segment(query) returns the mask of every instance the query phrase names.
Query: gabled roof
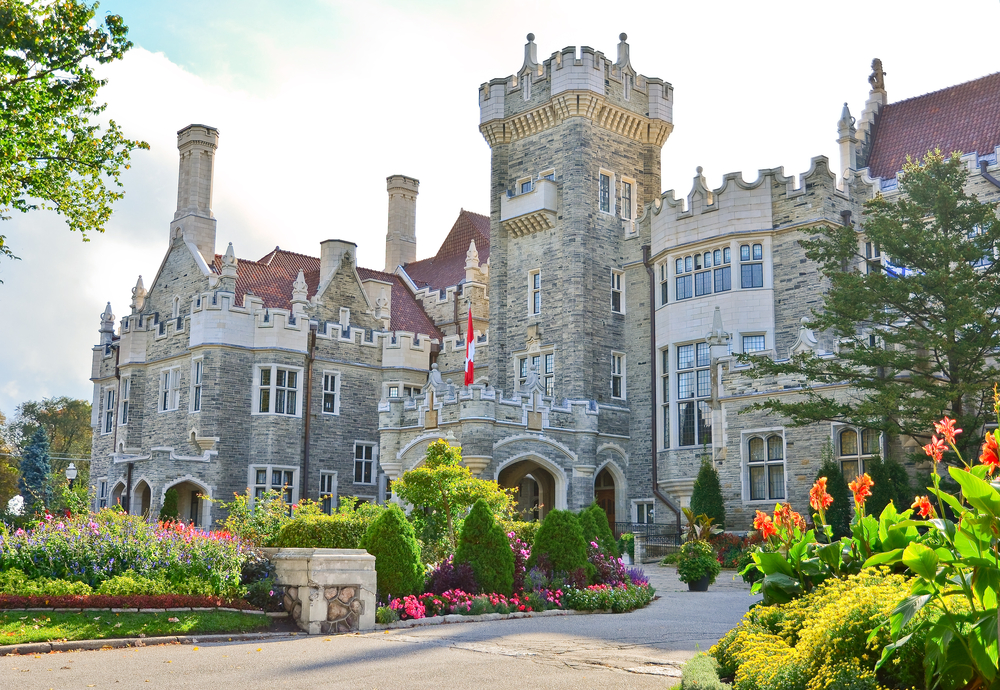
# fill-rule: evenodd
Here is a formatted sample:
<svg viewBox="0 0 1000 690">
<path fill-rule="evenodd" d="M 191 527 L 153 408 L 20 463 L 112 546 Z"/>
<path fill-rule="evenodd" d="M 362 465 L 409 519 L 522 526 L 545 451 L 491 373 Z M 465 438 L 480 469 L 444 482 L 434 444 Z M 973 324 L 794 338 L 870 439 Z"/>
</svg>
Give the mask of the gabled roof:
<svg viewBox="0 0 1000 690">
<path fill-rule="evenodd" d="M 992 154 L 996 146 L 1000 145 L 1000 72 L 968 82 L 927 94 L 884 106 L 879 117 L 868 165 L 871 176 L 891 180 L 904 165 L 907 155 L 919 160 L 930 150 L 938 148 L 946 155 L 954 151 L 965 153 L 978 152 L 981 156 Z"/>
<path fill-rule="evenodd" d="M 309 297 L 314 296 L 319 288 L 320 259 L 276 248 L 257 261 L 239 259 L 237 267 L 236 292 L 240 305 L 244 294 L 251 293 L 263 300 L 265 306 L 269 308 L 291 309 L 292 285 L 297 277 L 299 270 L 303 271 Z M 362 280 L 373 279 L 382 280 L 391 284 L 391 310 L 390 329 L 407 331 L 435 338 L 443 338 L 443 334 L 424 312 L 420 304 L 398 276 L 359 267 L 358 272 Z M 212 266 L 214 273 L 221 273 L 223 255 L 216 254 Z"/>
<path fill-rule="evenodd" d="M 406 331 L 427 335 L 433 338 L 443 339 L 444 335 L 435 325 L 423 310 L 421 305 L 416 299 L 399 276 L 372 269 L 358 267 L 358 272 L 362 281 L 369 280 L 378 280 L 391 283 L 391 305 L 390 330 L 395 331 Z"/>
<path fill-rule="evenodd" d="M 463 210 L 434 257 L 406 264 L 403 269 L 418 288 L 429 288 L 440 290 L 460 284 L 465 278 L 465 259 L 471 241 L 475 241 L 480 263 L 485 263 L 489 257 L 490 245 L 490 217 Z"/>
</svg>

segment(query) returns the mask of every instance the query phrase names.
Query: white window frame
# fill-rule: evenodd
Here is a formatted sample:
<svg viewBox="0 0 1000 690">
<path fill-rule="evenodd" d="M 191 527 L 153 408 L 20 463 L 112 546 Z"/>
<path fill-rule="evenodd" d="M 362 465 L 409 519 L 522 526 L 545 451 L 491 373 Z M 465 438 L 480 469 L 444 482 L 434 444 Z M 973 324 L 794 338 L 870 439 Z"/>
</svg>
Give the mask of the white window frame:
<svg viewBox="0 0 1000 690">
<path fill-rule="evenodd" d="M 627 398 L 626 385 L 626 357 L 625 353 L 614 351 L 611 354 L 611 393 L 613 399 L 624 400 Z M 615 395 L 615 380 L 619 379 L 619 391 L 620 395 Z"/>
<path fill-rule="evenodd" d="M 104 387 L 102 398 L 101 435 L 107 435 L 114 432 L 116 397 L 116 386 Z"/>
<path fill-rule="evenodd" d="M 598 188 L 597 192 L 598 200 L 598 212 L 610 215 L 616 215 L 616 196 L 615 191 L 617 184 L 616 177 L 614 173 L 603 168 L 599 170 L 598 179 Z M 601 208 L 602 201 L 601 194 L 601 176 L 608 176 L 608 209 Z"/>
<path fill-rule="evenodd" d="M 401 386 L 397 383 L 392 384 L 388 384 L 387 389 L 387 398 L 399 398 L 400 396 L 399 391 Z"/>
<path fill-rule="evenodd" d="M 378 443 L 366 441 L 355 441 L 354 444 L 354 485 L 377 486 L 378 482 Z M 357 481 L 357 465 L 359 462 L 366 463 L 371 462 L 371 471 L 369 481 L 364 481 L 364 472 L 362 469 L 362 481 Z M 358 457 L 359 450 L 365 448 L 371 448 L 371 458 Z"/>
<path fill-rule="evenodd" d="M 750 332 L 748 333 L 741 333 L 741 339 L 740 344 L 742 353 L 747 354 L 763 352 L 767 351 L 767 340 L 766 333 L 760 332 Z M 760 349 L 748 350 L 746 347 L 746 338 L 761 338 L 763 341 L 763 345 Z"/>
<path fill-rule="evenodd" d="M 319 502 L 324 513 L 328 514 L 332 514 L 337 510 L 338 504 L 338 471 L 331 471 L 323 470 L 320 472 L 319 495 Z M 328 497 L 330 502 L 328 507 L 323 506 L 324 502 Z M 326 482 L 327 486 L 323 486 Z"/>
<path fill-rule="evenodd" d="M 661 449 L 665 450 L 671 448 L 670 430 L 672 426 L 671 421 L 672 412 L 670 403 L 671 399 L 670 390 L 672 383 L 670 372 L 670 366 L 672 347 L 668 346 L 659 350 L 661 366 L 660 379 L 661 383 L 660 396 L 661 415 L 660 419 L 661 427 Z"/>
<path fill-rule="evenodd" d="M 555 174 L 555 169 L 554 168 L 541 171 L 538 176 L 538 180 L 547 179 L 554 182 Z"/>
<path fill-rule="evenodd" d="M 108 492 L 108 482 L 107 478 L 101 478 L 98 482 L 97 496 L 96 497 L 97 509 L 107 508 L 109 495 Z"/>
<path fill-rule="evenodd" d="M 612 313 L 625 314 L 625 292 L 623 279 L 624 275 L 623 271 L 611 269 L 611 309 Z M 615 297 L 616 293 L 618 297 L 618 309 L 615 309 Z"/>
<path fill-rule="evenodd" d="M 167 412 L 179 410 L 180 384 L 180 366 L 165 367 L 159 371 L 159 385 L 158 408 L 158 412 Z"/>
<path fill-rule="evenodd" d="M 273 482 L 273 471 L 279 471 L 283 473 L 291 471 L 293 475 L 290 494 L 290 501 L 287 495 L 285 499 L 289 505 L 297 503 L 299 499 L 300 472 L 298 467 L 289 465 L 265 464 L 253 464 L 248 467 L 247 484 L 250 489 L 249 496 L 249 503 L 252 509 L 257 493 L 257 488 L 262 488 L 264 492 L 274 487 Z M 262 485 L 257 483 L 257 470 L 265 471 L 265 481 Z M 284 484 L 279 488 L 284 488 Z"/>
<path fill-rule="evenodd" d="M 534 187 L 531 176 L 527 176 L 517 180 L 515 188 L 515 195 L 517 196 L 529 193 L 533 191 Z M 528 185 L 528 189 L 524 189 L 524 185 Z"/>
<path fill-rule="evenodd" d="M 545 392 L 544 394 L 550 396 L 554 394 L 554 375 L 555 365 L 553 347 L 528 354 L 522 353 L 515 355 L 515 371 L 518 382 L 517 390 L 524 390 L 527 376 L 530 366 L 534 365 L 538 367 L 537 374 Z"/>
<path fill-rule="evenodd" d="M 202 400 L 204 373 L 204 357 L 196 357 L 192 359 L 191 372 L 189 411 L 193 413 L 202 411 Z"/>
<path fill-rule="evenodd" d="M 528 312 L 529 316 L 536 316 L 542 314 L 542 294 L 541 269 L 536 269 L 529 272 L 528 289 Z"/>
<path fill-rule="evenodd" d="M 664 306 L 667 305 L 670 297 L 670 261 L 659 264 L 660 298 L 660 306 Z"/>
<path fill-rule="evenodd" d="M 624 220 L 634 222 L 636 218 L 637 204 L 637 188 L 636 181 L 632 178 L 623 176 L 620 181 L 620 217 Z M 630 186 L 630 198 L 628 201 L 628 208 L 626 208 L 626 202 L 625 193 L 626 185 Z"/>
<path fill-rule="evenodd" d="M 711 396 L 711 377 L 712 365 L 710 349 L 704 341 L 677 343 L 673 345 L 674 379 L 677 393 L 677 400 L 673 408 L 677 410 L 677 448 L 697 448 L 712 443 L 714 432 L 712 425 L 713 420 L 711 410 L 708 411 L 709 427 L 707 431 L 708 438 L 703 438 L 702 429 L 699 423 L 699 414 L 703 419 L 705 411 L 701 406 L 710 404 Z M 684 432 L 681 414 L 682 407 L 690 403 L 693 404 L 695 444 L 684 444 L 682 436 Z M 692 348 L 692 365 L 680 369 L 680 348 L 689 346 Z M 690 395 L 682 397 L 680 388 L 681 376 L 692 375 Z M 699 395 L 699 382 L 707 372 L 708 378 L 708 391 Z M 699 364 L 699 345 L 708 353 L 708 364 Z"/>
<path fill-rule="evenodd" d="M 323 378 L 323 384 L 321 404 L 321 410 L 323 414 L 330 415 L 339 415 L 341 399 L 340 391 L 341 383 L 341 372 L 334 370 L 325 370 L 322 372 Z M 327 411 L 326 398 L 329 394 L 333 394 L 334 400 L 333 411 Z M 327 387 L 330 385 L 332 379 L 332 391 Z"/>
<path fill-rule="evenodd" d="M 784 427 L 773 427 L 743 431 L 740 438 L 742 496 L 744 503 L 758 504 L 772 504 L 776 501 L 788 501 L 788 482 L 789 474 L 788 469 L 787 440 Z M 751 498 L 751 487 L 750 472 L 751 468 L 749 444 L 752 438 L 761 438 L 764 444 L 764 461 L 762 465 L 765 469 L 765 484 L 769 495 L 764 498 Z M 783 467 L 782 497 L 771 497 L 768 468 L 779 463 L 768 459 L 768 437 L 779 436 L 782 441 L 782 458 L 780 463 Z M 761 463 L 752 463 L 756 466 L 761 466 Z"/>
<path fill-rule="evenodd" d="M 874 430 L 848 424 L 833 424 L 831 429 L 834 454 L 835 461 L 843 474 L 843 463 L 855 461 L 857 474 L 850 476 L 844 472 L 845 480 L 849 482 L 861 474 L 867 471 L 866 465 L 869 460 L 877 455 L 881 455 L 882 447 L 882 433 Z M 856 435 L 856 453 L 852 455 L 842 454 L 842 433 L 849 430 L 854 431 Z M 866 431 L 876 433 L 876 448 L 874 452 L 866 453 L 864 447 L 864 435 Z"/>
<path fill-rule="evenodd" d="M 119 396 L 119 411 L 118 422 L 119 426 L 123 426 L 127 425 L 129 421 L 130 411 L 131 376 L 122 376 L 120 386 L 121 392 Z"/>
<path fill-rule="evenodd" d="M 264 415 L 295 418 L 301 418 L 302 407 L 303 368 L 281 364 L 273 363 L 255 365 L 254 369 L 253 390 L 254 389 L 252 415 L 264 416 Z M 276 412 L 277 393 L 282 390 L 295 392 L 295 411 L 291 414 L 284 412 Z M 279 370 L 296 373 L 296 388 L 277 386 Z M 261 394 L 265 387 L 268 391 L 268 411 L 261 411 Z M 261 385 L 261 372 L 266 369 L 270 370 L 268 385 Z"/>
<path fill-rule="evenodd" d="M 654 524 L 655 502 L 651 496 L 650 498 L 638 499 L 631 499 L 631 520 L 633 524 Z M 640 522 L 639 517 L 639 505 L 649 505 L 650 507 L 647 514 L 648 520 Z"/>
</svg>

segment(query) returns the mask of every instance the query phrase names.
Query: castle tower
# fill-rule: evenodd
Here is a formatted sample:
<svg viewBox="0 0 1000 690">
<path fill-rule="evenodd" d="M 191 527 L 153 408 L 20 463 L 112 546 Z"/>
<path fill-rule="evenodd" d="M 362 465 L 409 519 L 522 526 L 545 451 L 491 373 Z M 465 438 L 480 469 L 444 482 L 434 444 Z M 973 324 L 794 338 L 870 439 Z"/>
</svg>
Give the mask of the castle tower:
<svg viewBox="0 0 1000 690">
<path fill-rule="evenodd" d="M 219 133 L 217 129 L 205 125 L 193 124 L 178 131 L 179 169 L 177 208 L 170 226 L 170 239 L 174 238 L 179 231 L 186 240 L 193 243 L 208 265 L 213 262 L 215 253 L 216 223 L 212 210 L 214 159 Z"/>
<path fill-rule="evenodd" d="M 388 224 L 386 240 L 386 251 L 385 272 L 390 273 L 394 272 L 397 266 L 413 262 L 416 258 L 415 212 L 419 186 L 419 180 L 401 175 L 392 175 L 387 178 L 388 206 Z"/>
<path fill-rule="evenodd" d="M 641 266 L 641 245 L 650 241 L 639 237 L 636 219 L 660 194 L 660 151 L 672 129 L 673 88 L 662 80 L 641 75 L 631 67 L 625 33 L 620 36 L 616 61 L 586 46 L 564 48 L 539 64 L 533 35 L 529 33 L 522 68 L 513 76 L 489 81 L 480 87 L 481 131 L 491 149 L 490 383 L 507 391 L 519 389 L 534 364 L 549 393 L 556 397 L 623 405 L 613 368 L 622 363 L 614 354 L 629 352 L 623 293 L 612 286 L 627 264 Z"/>
</svg>

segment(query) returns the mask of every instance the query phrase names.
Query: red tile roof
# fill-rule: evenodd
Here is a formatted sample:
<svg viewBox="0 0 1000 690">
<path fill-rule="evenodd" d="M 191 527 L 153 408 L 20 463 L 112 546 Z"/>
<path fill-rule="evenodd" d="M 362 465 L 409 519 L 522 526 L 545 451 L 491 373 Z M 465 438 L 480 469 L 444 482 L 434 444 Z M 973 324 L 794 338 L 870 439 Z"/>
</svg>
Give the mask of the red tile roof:
<svg viewBox="0 0 1000 690">
<path fill-rule="evenodd" d="M 391 283 L 390 330 L 395 331 L 406 331 L 427 335 L 433 338 L 443 339 L 444 335 L 434 324 L 424 311 L 420 303 L 413 295 L 399 276 L 372 269 L 358 267 L 358 273 L 362 280 L 379 280 Z"/>
<path fill-rule="evenodd" d="M 250 293 L 262 299 L 267 308 L 291 309 L 292 285 L 297 277 L 299 270 L 303 271 L 308 296 L 316 295 L 319 285 L 320 259 L 276 248 L 257 261 L 238 259 L 236 287 L 237 301 L 241 306 L 243 295 Z M 435 338 L 442 338 L 443 334 L 423 311 L 420 304 L 398 276 L 359 267 L 358 272 L 362 280 L 376 279 L 391 283 L 391 310 L 390 329 L 408 331 Z M 221 273 L 223 255 L 216 254 L 212 266 L 215 273 Z"/>
<path fill-rule="evenodd" d="M 465 280 L 465 258 L 471 241 L 475 241 L 480 263 L 485 263 L 489 257 L 490 245 L 490 218 L 463 209 L 449 233 L 434 257 L 405 264 L 404 270 L 418 288 L 427 287 L 440 290 L 457 285 Z"/>
<path fill-rule="evenodd" d="M 871 177 L 894 178 L 905 162 L 907 155 L 920 159 L 930 150 L 939 148 L 945 155 L 957 150 L 963 153 L 977 152 L 982 156 L 992 154 L 996 146 L 1000 144 L 1000 72 L 935 92 L 884 106 L 880 115 L 868 164 Z"/>
</svg>

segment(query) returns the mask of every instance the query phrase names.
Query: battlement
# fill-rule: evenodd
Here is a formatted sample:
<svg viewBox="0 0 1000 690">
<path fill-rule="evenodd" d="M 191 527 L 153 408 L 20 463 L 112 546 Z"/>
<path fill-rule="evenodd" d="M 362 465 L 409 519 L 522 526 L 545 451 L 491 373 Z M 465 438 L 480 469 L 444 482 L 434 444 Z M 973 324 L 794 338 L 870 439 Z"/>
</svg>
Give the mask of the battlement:
<svg viewBox="0 0 1000 690">
<path fill-rule="evenodd" d="M 637 73 L 631 66 L 626 35 L 621 33 L 617 60 L 612 61 L 601 52 L 587 46 L 570 46 L 555 52 L 541 63 L 537 62 L 533 33 L 528 35 L 523 65 L 517 73 L 505 78 L 494 79 L 480 86 L 479 94 L 481 131 L 491 146 L 510 142 L 552 127 L 570 117 L 587 117 L 602 127 L 637 140 L 663 145 L 672 128 L 673 88 L 669 83 Z"/>
</svg>

